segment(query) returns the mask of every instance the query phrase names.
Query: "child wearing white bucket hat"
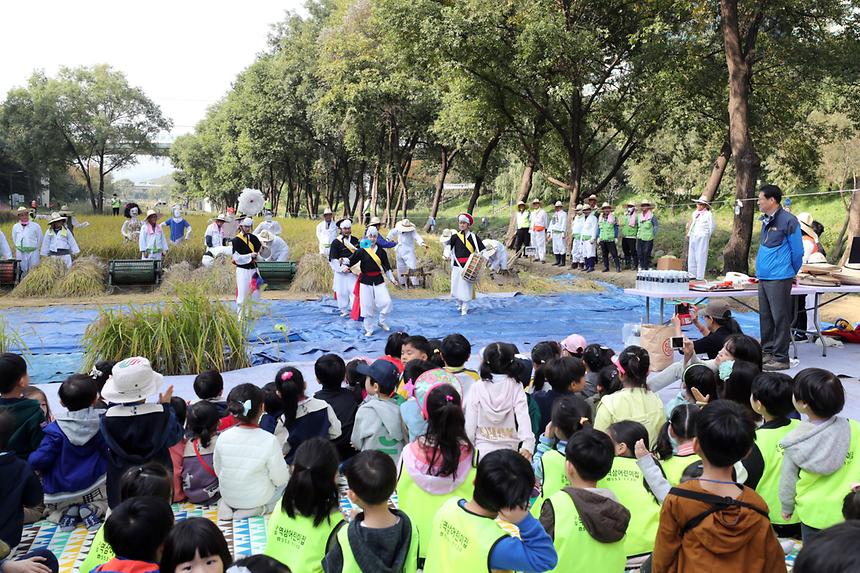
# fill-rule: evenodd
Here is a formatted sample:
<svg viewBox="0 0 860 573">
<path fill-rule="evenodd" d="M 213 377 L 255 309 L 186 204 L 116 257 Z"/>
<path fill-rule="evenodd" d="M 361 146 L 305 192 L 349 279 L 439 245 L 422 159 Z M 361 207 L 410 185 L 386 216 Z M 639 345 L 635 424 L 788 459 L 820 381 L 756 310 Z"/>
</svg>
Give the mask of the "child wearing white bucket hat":
<svg viewBox="0 0 860 573">
<path fill-rule="evenodd" d="M 172 473 L 172 462 L 168 449 L 182 439 L 183 430 L 170 406 L 173 390 L 171 385 L 163 394 L 159 394 L 163 380 L 163 376 L 153 370 L 149 360 L 143 357 L 132 357 L 119 362 L 112 368 L 112 373 L 102 390 L 102 399 L 110 405 L 102 421 L 101 432 L 109 448 L 107 478 L 108 502 L 113 509 L 120 501 L 119 482 L 122 475 L 128 468 L 155 461 L 163 465 Z M 158 397 L 158 403 L 147 403 L 148 398 Z"/>
</svg>

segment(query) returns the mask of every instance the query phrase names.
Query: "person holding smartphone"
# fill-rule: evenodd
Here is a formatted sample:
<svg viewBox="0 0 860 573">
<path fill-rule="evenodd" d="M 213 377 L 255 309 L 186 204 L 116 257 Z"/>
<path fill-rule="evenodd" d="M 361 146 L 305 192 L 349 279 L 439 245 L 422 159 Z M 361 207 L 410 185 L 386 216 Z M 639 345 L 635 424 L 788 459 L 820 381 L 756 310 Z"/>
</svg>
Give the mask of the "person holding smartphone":
<svg viewBox="0 0 860 573">
<path fill-rule="evenodd" d="M 726 339 L 733 334 L 742 333 L 740 326 L 732 316 L 732 312 L 726 302 L 720 299 L 712 299 L 700 314 L 692 305 L 689 310 L 693 325 L 702 334 L 702 338 L 693 341 L 694 348 L 697 355 L 705 354 L 710 359 L 714 359 L 724 344 Z M 680 318 L 677 314 L 671 319 L 678 337 L 682 336 Z M 699 314 L 704 319 L 699 321 Z"/>
</svg>

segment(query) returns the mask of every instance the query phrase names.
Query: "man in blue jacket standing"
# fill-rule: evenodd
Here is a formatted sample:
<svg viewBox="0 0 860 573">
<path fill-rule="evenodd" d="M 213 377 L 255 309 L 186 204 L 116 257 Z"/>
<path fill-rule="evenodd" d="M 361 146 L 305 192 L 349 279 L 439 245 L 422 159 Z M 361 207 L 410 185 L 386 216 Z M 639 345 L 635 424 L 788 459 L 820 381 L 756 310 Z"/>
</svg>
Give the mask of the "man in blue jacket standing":
<svg viewBox="0 0 860 573">
<path fill-rule="evenodd" d="M 796 217 L 781 207 L 782 191 L 777 185 L 766 185 L 761 188 L 758 197 L 758 205 L 763 214 L 761 218 L 762 224 L 761 241 L 756 260 L 756 272 L 759 282 L 758 300 L 759 304 L 761 340 L 764 357 L 763 369 L 767 371 L 787 370 L 790 366 L 789 359 L 790 332 L 793 315 L 791 296 L 792 283 L 802 265 L 803 249 L 800 226 Z"/>
</svg>

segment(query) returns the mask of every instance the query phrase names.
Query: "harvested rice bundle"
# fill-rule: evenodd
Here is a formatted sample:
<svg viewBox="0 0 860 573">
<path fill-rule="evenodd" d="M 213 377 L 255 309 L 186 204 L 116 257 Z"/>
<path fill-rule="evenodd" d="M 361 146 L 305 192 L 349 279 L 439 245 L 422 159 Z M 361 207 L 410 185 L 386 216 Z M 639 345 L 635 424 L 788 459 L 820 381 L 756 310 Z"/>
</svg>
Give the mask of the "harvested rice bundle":
<svg viewBox="0 0 860 573">
<path fill-rule="evenodd" d="M 331 292 L 333 283 L 333 271 L 326 257 L 317 253 L 304 254 L 297 265 L 296 275 L 293 280 L 290 288 L 290 292 L 295 293 L 303 293 L 318 294 Z"/>
<path fill-rule="evenodd" d="M 43 257 L 40 262 L 35 268 L 31 269 L 21 282 L 12 290 L 11 295 L 15 297 L 49 297 L 59 281 L 63 278 L 67 271 L 63 262 L 59 259 L 55 257 Z"/>
<path fill-rule="evenodd" d="M 66 275 L 57 283 L 50 295 L 56 297 L 87 297 L 96 296 L 105 292 L 106 288 L 107 269 L 105 264 L 95 257 L 90 256 L 77 259 Z"/>
</svg>

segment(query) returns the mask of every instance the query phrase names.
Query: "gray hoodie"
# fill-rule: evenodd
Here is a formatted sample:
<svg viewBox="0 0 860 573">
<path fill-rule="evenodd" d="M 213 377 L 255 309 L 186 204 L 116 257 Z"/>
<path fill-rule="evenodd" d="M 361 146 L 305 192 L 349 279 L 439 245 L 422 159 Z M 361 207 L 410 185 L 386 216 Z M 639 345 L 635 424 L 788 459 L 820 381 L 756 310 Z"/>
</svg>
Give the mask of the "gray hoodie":
<svg viewBox="0 0 860 573">
<path fill-rule="evenodd" d="M 822 475 L 831 475 L 844 465 L 850 444 L 851 430 L 848 420 L 837 415 L 819 424 L 804 422 L 800 424 L 779 443 L 785 450 L 779 485 L 779 496 L 783 514 L 794 514 L 796 487 L 800 470 Z"/>
<path fill-rule="evenodd" d="M 406 561 L 412 542 L 412 525 L 406 514 L 398 510 L 389 510 L 400 519 L 394 526 L 381 529 L 370 528 L 363 526 L 364 514 L 360 513 L 348 526 L 348 538 L 351 551 L 357 563 L 362 571 L 377 573 L 398 573 L 409 570 Z M 323 561 L 323 570 L 327 573 L 340 573 L 343 569 L 343 553 L 339 543 L 334 543 Z"/>
<path fill-rule="evenodd" d="M 368 396 L 364 403 L 360 406 L 356 414 L 351 439 L 352 443 L 357 450 L 378 450 L 392 457 L 396 463 L 405 443 L 402 427 L 400 409 L 394 400 L 380 399 L 375 396 Z"/>
<path fill-rule="evenodd" d="M 82 446 L 89 442 L 100 430 L 100 425 L 102 410 L 97 410 L 92 407 L 81 410 L 70 412 L 57 416 L 56 421 L 62 431 L 73 445 L 78 446 Z"/>
</svg>

